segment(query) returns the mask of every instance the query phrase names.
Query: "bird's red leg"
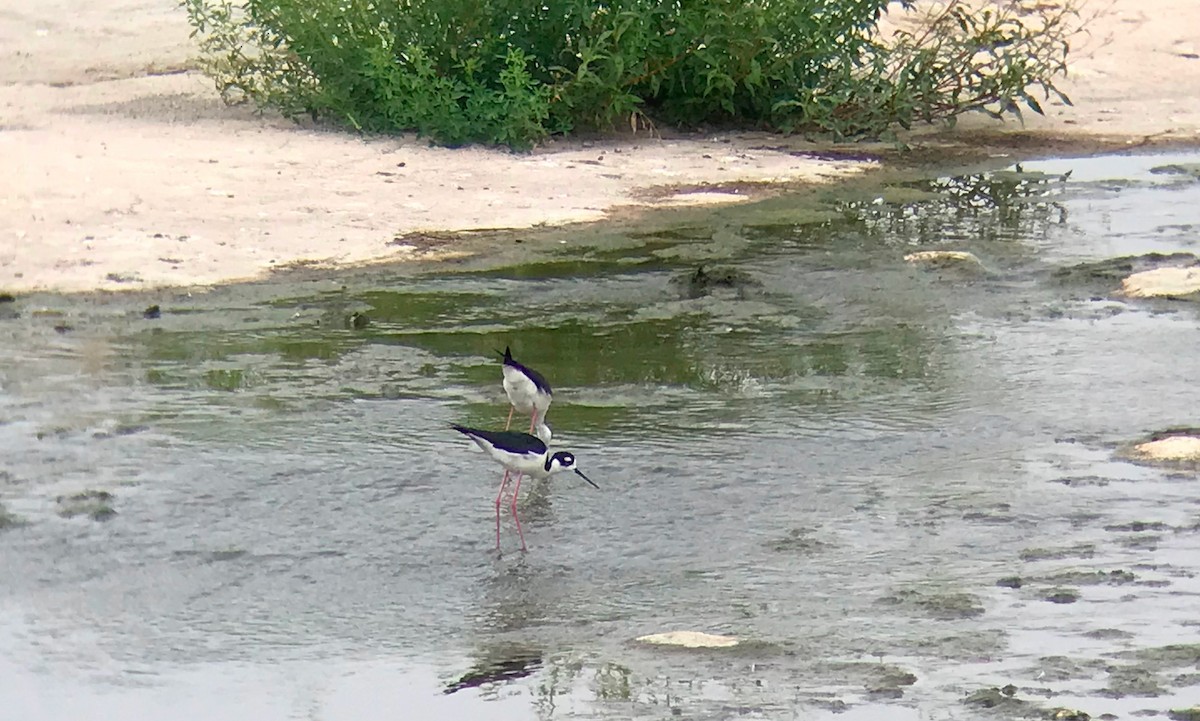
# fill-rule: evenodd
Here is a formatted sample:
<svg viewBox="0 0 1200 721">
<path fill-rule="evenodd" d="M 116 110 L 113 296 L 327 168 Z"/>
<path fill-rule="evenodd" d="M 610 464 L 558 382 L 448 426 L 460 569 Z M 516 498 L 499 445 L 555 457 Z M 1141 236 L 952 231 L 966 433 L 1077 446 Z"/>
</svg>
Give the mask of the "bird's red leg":
<svg viewBox="0 0 1200 721">
<path fill-rule="evenodd" d="M 516 483 L 513 494 L 510 509 L 517 528 L 521 543 L 522 551 L 527 551 L 522 529 L 517 512 L 517 503 L 522 476 L 519 472 L 516 477 Z"/>
<path fill-rule="evenodd" d="M 500 550 L 500 507 L 503 494 L 509 479 L 510 472 L 506 469 L 503 478 L 495 503 L 496 515 L 496 549 Z"/>
<path fill-rule="evenodd" d="M 515 406 L 510 406 L 510 412 L 507 419 L 505 428 L 506 432 L 510 428 L 512 417 L 515 411 Z"/>
<path fill-rule="evenodd" d="M 536 408 L 532 411 L 531 422 L 529 433 L 534 435 L 534 430 L 537 422 L 538 414 Z"/>
</svg>

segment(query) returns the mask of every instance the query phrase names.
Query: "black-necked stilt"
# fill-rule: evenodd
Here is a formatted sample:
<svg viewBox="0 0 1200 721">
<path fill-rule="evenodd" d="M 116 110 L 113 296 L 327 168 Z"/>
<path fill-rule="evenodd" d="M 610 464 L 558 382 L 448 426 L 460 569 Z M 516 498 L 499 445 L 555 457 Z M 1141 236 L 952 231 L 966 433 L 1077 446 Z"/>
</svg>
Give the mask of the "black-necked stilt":
<svg viewBox="0 0 1200 721">
<path fill-rule="evenodd" d="M 504 430 L 509 429 L 514 411 L 531 414 L 531 422 L 529 433 L 537 435 L 545 443 L 549 443 L 552 434 L 544 419 L 552 400 L 552 390 L 545 378 L 538 372 L 514 360 L 508 345 L 503 352 L 503 386 L 512 407 Z"/>
<path fill-rule="evenodd" d="M 522 475 L 527 475 L 541 479 L 566 470 L 572 470 L 595 488 L 600 488 L 577 468 L 574 455 L 566 451 L 550 452 L 545 443 L 535 436 L 515 431 L 489 431 L 452 424 L 452 428 L 470 438 L 494 460 L 504 466 L 506 470 L 496 500 L 496 535 L 497 549 L 500 545 L 500 504 L 511 473 L 516 473 L 516 485 L 513 492 L 510 510 L 516 524 L 522 545 L 522 551 L 526 549 L 523 533 L 517 514 L 517 502 Z"/>
</svg>

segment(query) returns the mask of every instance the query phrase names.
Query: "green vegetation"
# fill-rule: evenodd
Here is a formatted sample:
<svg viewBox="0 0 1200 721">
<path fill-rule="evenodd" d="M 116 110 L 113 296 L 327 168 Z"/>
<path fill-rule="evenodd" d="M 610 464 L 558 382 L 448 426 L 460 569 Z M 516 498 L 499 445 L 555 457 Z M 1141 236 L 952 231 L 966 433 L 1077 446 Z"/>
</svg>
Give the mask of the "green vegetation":
<svg viewBox="0 0 1200 721">
<path fill-rule="evenodd" d="M 914 0 L 900 0 L 886 22 L 912 28 L 881 32 L 879 24 L 891 0 L 619 0 L 604 2 L 589 0 L 494 0 L 485 4 L 469 0 L 181 0 L 201 45 L 203 66 L 228 102 L 250 101 L 292 117 L 310 116 L 373 132 L 416 131 L 448 145 L 479 141 L 524 148 L 549 134 L 665 123 L 687 128 L 712 125 L 826 133 L 838 137 L 882 134 L 895 124 L 952 119 L 968 110 L 1020 115 L 1020 105 L 1042 112 L 1032 92 L 1064 99 L 1053 80 L 1065 71 L 1070 39 L 1080 20 L 1071 0 L 1062 6 L 1017 0 L 976 9 L 959 0 L 935 0 L 934 12 L 918 15 Z"/>
</svg>

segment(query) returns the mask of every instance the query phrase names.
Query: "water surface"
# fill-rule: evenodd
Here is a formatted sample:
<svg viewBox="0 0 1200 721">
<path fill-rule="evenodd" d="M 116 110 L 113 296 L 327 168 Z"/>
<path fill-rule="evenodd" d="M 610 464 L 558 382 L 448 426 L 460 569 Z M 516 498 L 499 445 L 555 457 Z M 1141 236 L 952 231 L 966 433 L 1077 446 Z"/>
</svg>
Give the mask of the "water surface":
<svg viewBox="0 0 1200 721">
<path fill-rule="evenodd" d="M 389 269 L 145 298 L 27 297 L 0 312 L 0 501 L 12 520 L 0 533 L 0 719 L 667 718 L 963 718 L 979 712 L 962 701 L 978 689 L 1012 684 L 1028 703 L 1119 715 L 1200 704 L 1200 646 L 1164 653 L 1163 645 L 1200 642 L 1194 626 L 1200 567 L 1196 475 L 1117 462 L 1113 447 L 1165 427 L 1200 424 L 1198 306 L 1181 302 L 1122 302 L 1111 279 L 1055 271 L 1120 255 L 1196 251 L 1200 184 L 1188 176 L 1150 172 L 1193 155 L 1047 161 L 989 174 L 913 182 L 878 195 L 850 189 L 816 210 L 794 198 L 655 219 L 640 228 L 587 231 L 544 243 L 512 264 L 487 257 L 433 270 Z M 522 509 L 529 554 L 506 524 L 503 554 L 494 553 L 493 500 L 501 472 L 447 425 L 502 426 L 507 413 L 495 350 L 508 345 L 556 387 L 548 422 L 602 492 L 569 474 L 529 488 Z M 677 628 L 732 634 L 752 641 L 739 651 L 686 653 L 639 648 L 633 637 Z M 926 249 L 971 250 L 991 271 L 975 279 L 911 268 L 902 255 Z M 113 519 L 62 518 L 57 498 L 91 488 L 115 494 Z M 704 266 L 736 269 L 750 283 L 692 298 L 674 280 Z M 162 304 L 161 319 L 141 316 L 150 301 Z M 354 311 L 371 319 L 364 329 L 347 322 Z"/>
</svg>

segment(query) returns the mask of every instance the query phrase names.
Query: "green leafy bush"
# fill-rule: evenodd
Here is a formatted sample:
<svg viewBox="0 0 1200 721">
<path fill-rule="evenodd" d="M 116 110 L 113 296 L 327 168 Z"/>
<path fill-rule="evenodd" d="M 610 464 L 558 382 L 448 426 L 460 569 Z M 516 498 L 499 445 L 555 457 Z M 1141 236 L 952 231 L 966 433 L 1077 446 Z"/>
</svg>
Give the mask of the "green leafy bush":
<svg viewBox="0 0 1200 721">
<path fill-rule="evenodd" d="M 916 30 L 895 32 L 885 40 L 877 26 L 890 0 L 538 0 L 208 0 L 182 0 L 203 51 L 203 65 L 228 102 L 248 100 L 293 117 L 307 115 L 374 132 L 414 130 L 445 144 L 480 142 L 526 147 L 550 133 L 607 129 L 648 119 L 684 127 L 711 125 L 829 133 L 840 137 L 881 134 L 894 124 L 950 119 L 975 108 L 1001 115 L 1019 111 L 1017 103 L 1042 112 L 1030 90 L 1061 96 L 1052 82 L 1065 68 L 1075 10 L 1012 0 L 976 9 L 959 0 L 943 0 Z M 913 0 L 901 0 L 895 7 L 912 12 Z"/>
</svg>

